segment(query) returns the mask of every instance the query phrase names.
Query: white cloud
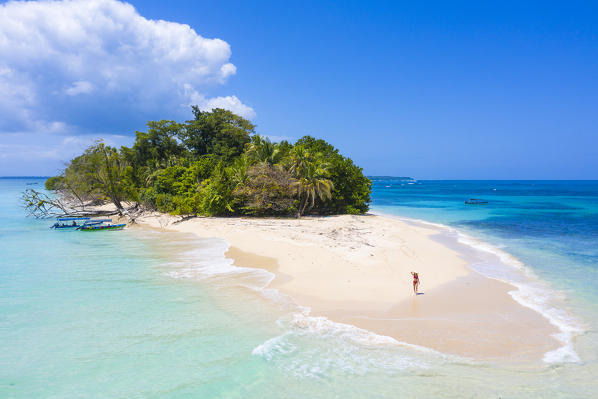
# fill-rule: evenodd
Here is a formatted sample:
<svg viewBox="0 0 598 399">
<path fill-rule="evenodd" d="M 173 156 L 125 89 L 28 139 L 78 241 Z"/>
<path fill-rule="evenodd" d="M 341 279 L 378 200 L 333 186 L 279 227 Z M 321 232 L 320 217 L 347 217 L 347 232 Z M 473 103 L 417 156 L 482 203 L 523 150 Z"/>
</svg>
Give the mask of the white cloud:
<svg viewBox="0 0 598 399">
<path fill-rule="evenodd" d="M 250 107 L 244 104 L 235 96 L 231 96 L 208 98 L 194 90 L 189 86 L 185 86 L 186 94 L 190 101 L 188 105 L 198 105 L 199 108 L 204 111 L 209 111 L 215 108 L 220 108 L 227 109 L 237 114 L 246 118 L 251 119 L 256 116 L 255 111 Z"/>
<path fill-rule="evenodd" d="M 207 93 L 215 86 L 225 83 L 228 78 L 236 73 L 236 67 L 229 62 L 231 53 L 229 44 L 219 39 L 211 39 L 200 36 L 188 25 L 160 20 L 149 20 L 140 15 L 132 5 L 115 0 L 62 0 L 58 1 L 13 1 L 0 5 L 0 122 L 0 133 L 46 129 L 57 131 L 92 133 L 131 125 L 121 121 L 133 118 L 142 119 L 183 118 L 190 115 L 189 104 L 197 104 L 203 108 L 224 107 L 248 117 L 255 117 L 255 112 L 233 95 L 210 98 Z"/>
<path fill-rule="evenodd" d="M 215 108 L 219 108 L 228 109 L 242 116 L 249 118 L 255 117 L 255 113 L 252 108 L 242 103 L 237 97 L 233 95 L 234 96 L 218 97 L 208 99 L 206 103 L 199 107 L 205 110 L 210 110 Z"/>
<path fill-rule="evenodd" d="M 87 94 L 91 93 L 94 89 L 94 85 L 91 83 L 87 81 L 76 81 L 71 86 L 64 90 L 67 95 L 74 96 L 81 94 Z"/>
</svg>

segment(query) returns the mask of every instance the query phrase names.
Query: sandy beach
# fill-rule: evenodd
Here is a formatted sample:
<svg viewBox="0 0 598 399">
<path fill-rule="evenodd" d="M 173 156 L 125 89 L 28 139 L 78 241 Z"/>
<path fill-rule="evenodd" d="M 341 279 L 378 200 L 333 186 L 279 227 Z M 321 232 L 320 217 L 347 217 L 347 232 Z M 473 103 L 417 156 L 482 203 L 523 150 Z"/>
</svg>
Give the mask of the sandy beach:
<svg viewBox="0 0 598 399">
<path fill-rule="evenodd" d="M 538 313 L 517 303 L 509 294 L 515 287 L 480 275 L 471 271 L 459 253 L 432 238 L 440 232 L 433 226 L 422 226 L 379 215 L 318 217 L 298 219 L 197 218 L 181 221 L 176 217 L 155 213 L 136 219 L 141 226 L 192 233 L 203 238 L 223 237 L 231 246 L 226 256 L 234 259 L 234 265 L 267 269 L 277 276 L 269 286 L 293 297 L 296 303 L 311 308 L 311 315 L 327 317 L 334 321 L 350 324 L 412 344 L 420 345 L 443 352 L 480 360 L 539 361 L 544 353 L 560 346 L 552 336 L 558 330 Z M 419 273 L 421 280 L 420 295 L 414 296 L 410 273 L 413 269 Z"/>
</svg>

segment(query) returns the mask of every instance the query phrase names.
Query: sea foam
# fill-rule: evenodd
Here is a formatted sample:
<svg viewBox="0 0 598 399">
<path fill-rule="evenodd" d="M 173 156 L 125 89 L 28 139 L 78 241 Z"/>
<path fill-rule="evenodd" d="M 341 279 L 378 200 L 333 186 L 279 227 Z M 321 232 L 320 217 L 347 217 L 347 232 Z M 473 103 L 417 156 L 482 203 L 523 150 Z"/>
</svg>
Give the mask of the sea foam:
<svg viewBox="0 0 598 399">
<path fill-rule="evenodd" d="M 475 271 L 487 277 L 507 283 L 517 288 L 509 292 L 512 298 L 520 304 L 539 313 L 553 325 L 560 331 L 552 336 L 563 345 L 555 350 L 547 352 L 543 357 L 543 361 L 547 363 L 573 363 L 580 362 L 580 358 L 574 349 L 573 342 L 574 338 L 584 332 L 583 323 L 557 304 L 563 303 L 564 294 L 554 289 L 538 278 L 531 268 L 527 266 L 520 260 L 500 247 L 480 240 L 449 226 L 418 219 L 413 219 L 379 213 L 377 214 L 398 219 L 408 223 L 413 223 L 438 229 L 439 233 L 443 233 L 475 251 L 487 254 L 484 260 L 470 263 L 469 266 Z"/>
<path fill-rule="evenodd" d="M 395 339 L 347 324 L 335 322 L 325 317 L 310 316 L 310 309 L 296 304 L 291 297 L 273 288 L 268 287 L 275 275 L 263 269 L 234 266 L 233 260 L 224 256 L 230 245 L 223 239 L 202 239 L 196 241 L 193 249 L 179 252 L 177 258 L 169 265 L 175 269 L 166 273 L 172 278 L 211 279 L 222 285 L 239 285 L 253 290 L 263 297 L 279 305 L 285 314 L 276 322 L 282 333 L 253 348 L 252 354 L 270 362 L 274 362 L 296 375 L 306 377 L 323 377 L 333 369 L 342 369 L 347 372 L 360 374 L 373 370 L 403 370 L 409 368 L 427 368 L 432 363 L 436 364 L 443 361 L 453 361 L 468 362 L 468 360 L 436 351 L 432 349 L 399 341 Z M 329 351 L 326 356 L 322 356 L 322 351 Z M 302 344 L 307 339 L 309 344 Z"/>
<path fill-rule="evenodd" d="M 398 341 L 390 337 L 377 334 L 351 325 L 335 322 L 323 317 L 310 316 L 307 308 L 300 307 L 288 296 L 268 286 L 276 275 L 263 269 L 234 266 L 233 260 L 224 256 L 230 245 L 223 239 L 203 239 L 195 249 L 181 252 L 175 263 L 186 265 L 168 273 L 172 278 L 223 278 L 222 284 L 228 285 L 232 282 L 226 277 L 234 277 L 234 284 L 246 287 L 259 293 L 264 297 L 280 305 L 281 309 L 289 310 L 292 316 L 286 323 L 286 328 L 291 330 L 271 339 L 256 347 L 252 353 L 268 360 L 275 356 L 294 352 L 293 345 L 286 342 L 300 330 L 303 334 L 311 334 L 326 338 L 347 339 L 359 346 L 372 346 L 381 347 L 391 345 L 431 354 L 447 360 L 464 361 L 469 360 L 443 354 L 431 349 Z M 563 295 L 538 279 L 530 268 L 518 259 L 499 247 L 477 239 L 448 226 L 417 219 L 404 218 L 393 215 L 385 215 L 407 222 L 434 228 L 452 238 L 458 243 L 488 255 L 485 260 L 471 263 L 470 267 L 475 271 L 487 277 L 508 283 L 517 288 L 509 293 L 518 303 L 539 313 L 560 330 L 554 336 L 563 346 L 545 354 L 543 360 L 547 363 L 579 362 L 580 358 L 573 348 L 573 338 L 584 331 L 580 322 L 566 311 L 555 305 Z"/>
<path fill-rule="evenodd" d="M 174 278 L 195 278 L 201 280 L 211 278 L 235 277 L 236 284 L 255 290 L 261 290 L 267 287 L 274 278 L 274 274 L 262 269 L 236 266 L 233 259 L 226 258 L 225 255 L 229 248 L 229 244 L 224 240 L 220 239 L 204 239 L 198 241 L 196 248 L 179 253 L 174 264 L 179 267 L 175 270 L 169 272 L 168 275 Z M 181 263 L 184 267 L 180 267 Z"/>
<path fill-rule="evenodd" d="M 348 374 L 362 375 L 369 372 L 378 372 L 393 373 L 410 369 L 417 370 L 428 369 L 443 362 L 468 361 L 451 355 L 446 355 L 431 349 L 398 341 L 393 338 L 381 335 L 347 324 L 334 322 L 325 317 L 310 316 L 308 308 L 298 307 L 295 311 L 280 318 L 277 323 L 282 331 L 280 335 L 267 340 L 253 349 L 252 354 L 274 364 L 299 377 L 323 378 L 334 370 L 341 370 Z"/>
<path fill-rule="evenodd" d="M 508 283 L 517 289 L 508 292 L 518 303 L 539 313 L 560 331 L 552 336 L 562 344 L 560 348 L 546 353 L 543 358 L 545 362 L 552 363 L 580 362 L 580 357 L 575 351 L 573 345 L 574 337 L 583 333 L 584 329 L 582 323 L 568 312 L 556 304 L 563 302 L 564 294 L 554 289 L 537 277 L 531 268 L 512 255 L 497 247 L 452 229 L 458 236 L 459 242 L 497 257 L 501 262 L 478 262 L 471 265 L 473 269 L 487 277 Z"/>
</svg>

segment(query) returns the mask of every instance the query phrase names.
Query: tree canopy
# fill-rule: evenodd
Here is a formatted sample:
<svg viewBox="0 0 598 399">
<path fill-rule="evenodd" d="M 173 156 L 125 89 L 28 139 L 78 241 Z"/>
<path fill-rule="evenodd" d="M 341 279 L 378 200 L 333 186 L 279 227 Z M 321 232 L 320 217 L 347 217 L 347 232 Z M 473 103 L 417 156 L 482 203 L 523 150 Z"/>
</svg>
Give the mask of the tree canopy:
<svg viewBox="0 0 598 399">
<path fill-rule="evenodd" d="M 98 142 L 70 162 L 63 173 L 46 181 L 47 188 L 76 199 L 82 203 L 93 201 L 111 201 L 120 211 L 126 201 L 150 209 L 181 215 L 220 215 L 285 216 L 309 214 L 355 214 L 367 212 L 370 199 L 371 183 L 351 159 L 343 156 L 330 143 L 306 135 L 293 144 L 286 141 L 274 143 L 267 138 L 255 133 L 255 126 L 249 121 L 227 110 L 202 111 L 193 106 L 194 119 L 182 123 L 166 120 L 147 122 L 147 132 L 137 132 L 133 146 L 117 149 Z"/>
</svg>

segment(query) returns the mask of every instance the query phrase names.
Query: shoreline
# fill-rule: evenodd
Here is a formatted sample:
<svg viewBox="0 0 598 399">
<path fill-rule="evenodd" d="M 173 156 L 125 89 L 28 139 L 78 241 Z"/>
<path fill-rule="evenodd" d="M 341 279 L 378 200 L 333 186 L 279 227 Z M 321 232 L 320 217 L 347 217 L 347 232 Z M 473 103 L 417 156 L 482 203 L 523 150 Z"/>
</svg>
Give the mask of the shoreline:
<svg viewBox="0 0 598 399">
<path fill-rule="evenodd" d="M 557 350 L 563 345 L 554 337 L 560 331 L 541 313 L 517 302 L 510 293 L 517 289 L 514 285 L 486 277 L 472 269 L 461 253 L 433 238 L 440 233 L 438 227 L 418 225 L 417 221 L 383 215 L 347 215 L 296 219 L 194 218 L 173 224 L 179 217 L 155 213 L 138 217 L 139 226 L 192 233 L 201 238 L 221 238 L 228 242 L 229 248 L 225 256 L 233 260 L 235 266 L 268 270 L 276 276 L 268 286 L 290 296 L 298 305 L 310 308 L 310 316 L 324 316 L 332 321 L 348 324 L 410 344 L 426 347 L 444 353 L 480 360 L 496 360 L 512 362 L 539 362 L 546 353 Z M 414 296 L 409 273 L 412 268 L 421 274 L 423 295 Z"/>
</svg>

